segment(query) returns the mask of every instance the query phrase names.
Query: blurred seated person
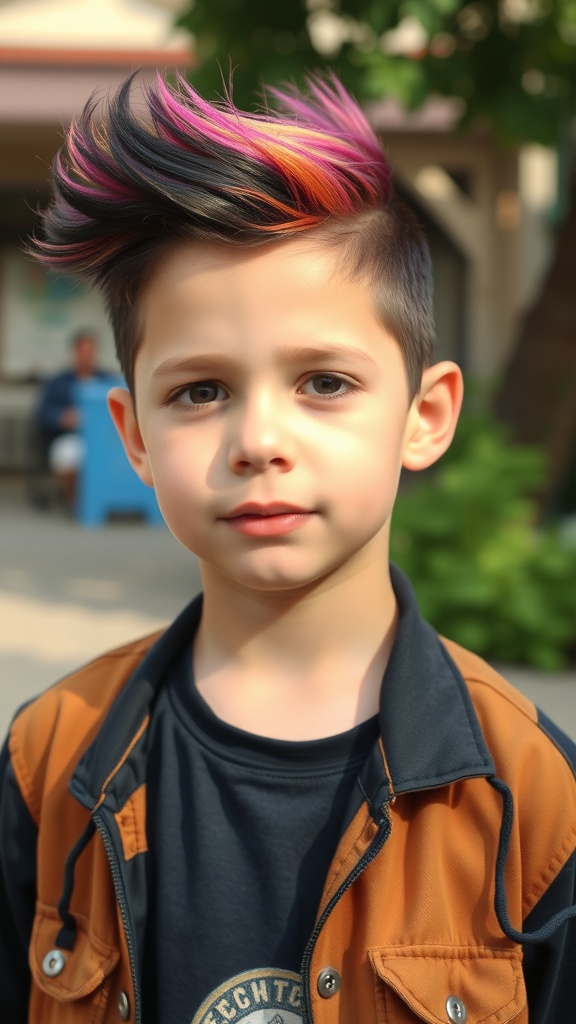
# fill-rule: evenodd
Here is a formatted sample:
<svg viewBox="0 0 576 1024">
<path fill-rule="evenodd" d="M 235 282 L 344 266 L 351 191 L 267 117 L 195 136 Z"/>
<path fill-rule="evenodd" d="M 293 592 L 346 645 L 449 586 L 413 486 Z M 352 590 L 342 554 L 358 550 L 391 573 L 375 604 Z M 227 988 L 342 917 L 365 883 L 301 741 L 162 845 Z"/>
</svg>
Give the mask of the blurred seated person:
<svg viewBox="0 0 576 1024">
<path fill-rule="evenodd" d="M 79 415 L 75 403 L 75 389 L 78 382 L 95 378 L 102 378 L 109 376 L 96 366 L 98 343 L 94 334 L 87 330 L 76 333 L 71 342 L 71 367 L 48 379 L 43 385 L 36 414 L 42 448 L 46 451 L 49 467 L 59 480 L 67 506 L 72 509 L 75 503 L 77 474 L 82 464 L 84 450 L 83 439 L 79 431 Z"/>
</svg>

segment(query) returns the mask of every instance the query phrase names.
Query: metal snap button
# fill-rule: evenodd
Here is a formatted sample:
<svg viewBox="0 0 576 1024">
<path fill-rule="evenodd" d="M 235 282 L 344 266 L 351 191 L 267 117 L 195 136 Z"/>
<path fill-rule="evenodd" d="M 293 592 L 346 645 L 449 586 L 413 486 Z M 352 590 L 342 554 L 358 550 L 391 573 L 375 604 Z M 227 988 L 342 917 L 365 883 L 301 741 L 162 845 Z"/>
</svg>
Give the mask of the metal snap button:
<svg viewBox="0 0 576 1024">
<path fill-rule="evenodd" d="M 467 1013 L 465 1005 L 462 1000 L 451 994 L 446 1003 L 446 1008 L 449 1020 L 455 1024 L 463 1024 L 467 1018 Z"/>
<path fill-rule="evenodd" d="M 59 975 L 65 966 L 66 960 L 65 955 L 59 949 L 54 949 L 47 953 L 42 962 L 42 970 L 45 975 L 52 977 Z"/>
<path fill-rule="evenodd" d="M 118 1000 L 117 1005 L 119 1016 L 122 1021 L 128 1021 L 130 1018 L 130 1005 L 127 993 L 125 991 L 121 991 Z"/>
<path fill-rule="evenodd" d="M 334 968 L 325 968 L 320 973 L 318 977 L 317 986 L 320 996 L 327 999 L 332 997 L 339 991 L 341 984 L 340 974 Z"/>
</svg>

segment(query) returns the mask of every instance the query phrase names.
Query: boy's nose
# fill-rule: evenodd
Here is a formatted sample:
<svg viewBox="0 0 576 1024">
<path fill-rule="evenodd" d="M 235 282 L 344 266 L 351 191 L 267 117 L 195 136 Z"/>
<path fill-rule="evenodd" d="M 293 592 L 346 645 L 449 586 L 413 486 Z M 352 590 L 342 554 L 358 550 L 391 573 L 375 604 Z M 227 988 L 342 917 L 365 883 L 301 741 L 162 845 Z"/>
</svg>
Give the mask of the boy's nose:
<svg viewBox="0 0 576 1024">
<path fill-rule="evenodd" d="M 283 471 L 287 471 L 292 467 L 294 460 L 294 448 L 288 413 L 279 400 L 270 394 L 262 394 L 243 405 L 231 422 L 231 434 L 229 446 L 229 465 L 234 472 L 243 473 L 252 470 L 261 471 L 272 465 Z"/>
</svg>

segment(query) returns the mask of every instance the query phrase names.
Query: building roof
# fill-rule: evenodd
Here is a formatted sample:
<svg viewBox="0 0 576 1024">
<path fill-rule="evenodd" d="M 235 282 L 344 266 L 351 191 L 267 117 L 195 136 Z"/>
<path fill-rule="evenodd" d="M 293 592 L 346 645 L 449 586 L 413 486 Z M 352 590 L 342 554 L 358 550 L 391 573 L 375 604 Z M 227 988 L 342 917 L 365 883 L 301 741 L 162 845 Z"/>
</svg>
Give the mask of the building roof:
<svg viewBox="0 0 576 1024">
<path fill-rule="evenodd" d="M 142 69 L 144 78 L 149 78 L 157 68 L 189 68 L 192 59 L 189 34 L 173 29 L 174 16 L 186 0 L 72 0 L 10 0 L 0 0 L 0 125 L 60 125 L 80 111 L 91 93 L 113 91 L 133 69 Z"/>
</svg>

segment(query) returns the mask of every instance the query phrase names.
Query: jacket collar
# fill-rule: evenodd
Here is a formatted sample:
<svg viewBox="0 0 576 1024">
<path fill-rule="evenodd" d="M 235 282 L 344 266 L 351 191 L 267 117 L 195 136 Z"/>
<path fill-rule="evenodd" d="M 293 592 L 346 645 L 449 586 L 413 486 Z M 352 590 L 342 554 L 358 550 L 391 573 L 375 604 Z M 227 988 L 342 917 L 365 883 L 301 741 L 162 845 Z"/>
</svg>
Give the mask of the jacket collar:
<svg viewBox="0 0 576 1024">
<path fill-rule="evenodd" d="M 96 738 L 81 759 L 69 784 L 69 790 L 82 805 L 92 810 L 99 801 L 103 790 L 119 765 L 125 763 L 126 753 L 152 711 L 156 694 L 160 688 L 170 664 L 195 634 L 200 621 L 202 606 L 202 595 L 198 595 L 179 615 L 153 645 L 138 666 L 111 707 Z M 132 791 L 143 782 L 144 778 L 134 778 L 131 787 Z"/>
<path fill-rule="evenodd" d="M 384 676 L 381 693 L 380 724 L 384 750 L 394 792 L 398 793 L 439 786 L 465 778 L 495 774 L 493 761 L 486 745 L 468 689 L 460 672 L 436 633 L 420 614 L 413 589 L 405 576 L 392 565 L 391 574 L 400 613 L 396 638 Z"/>
<path fill-rule="evenodd" d="M 388 775 L 383 775 L 381 757 L 370 758 L 359 784 L 374 811 L 391 795 L 440 786 L 465 778 L 494 775 L 495 770 L 463 677 L 437 635 L 420 614 L 412 587 L 400 571 L 391 565 L 392 581 L 400 612 L 396 637 L 382 685 L 379 718 Z M 92 809 L 98 802 L 108 779 L 114 777 L 115 767 L 126 761 L 126 752 L 151 712 L 155 697 L 169 665 L 194 634 L 200 620 L 203 599 L 200 594 L 183 611 L 149 651 L 114 703 L 96 739 L 81 760 L 70 783 L 70 792 L 87 808 Z M 145 729 L 130 761 L 130 791 L 140 784 L 138 765 L 146 737 Z"/>
</svg>

